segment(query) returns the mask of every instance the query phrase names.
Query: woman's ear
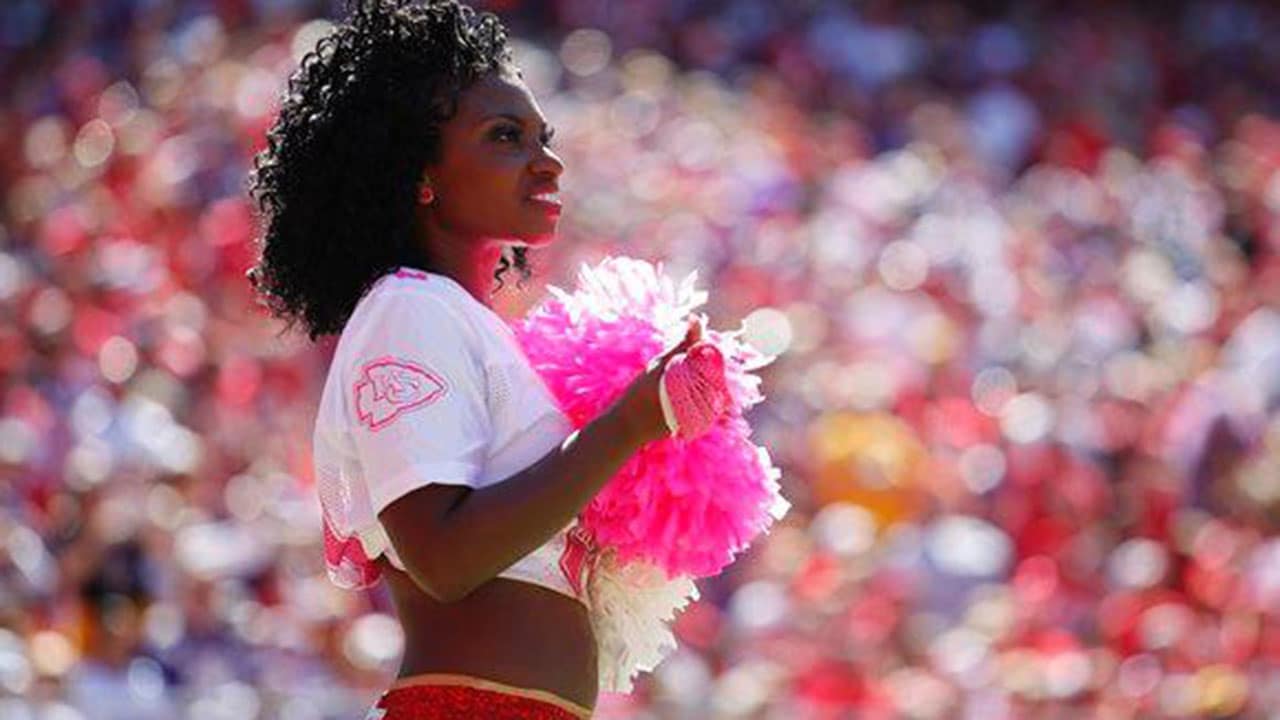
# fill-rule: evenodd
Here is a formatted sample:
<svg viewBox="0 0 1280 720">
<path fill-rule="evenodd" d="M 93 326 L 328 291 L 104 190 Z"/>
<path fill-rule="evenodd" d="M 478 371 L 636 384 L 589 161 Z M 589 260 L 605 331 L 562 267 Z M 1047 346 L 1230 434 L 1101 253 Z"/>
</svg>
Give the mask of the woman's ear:
<svg viewBox="0 0 1280 720">
<path fill-rule="evenodd" d="M 433 202 L 435 195 L 434 191 L 431 185 L 431 181 L 429 177 L 424 175 L 420 184 L 419 203 L 427 206 Z"/>
</svg>

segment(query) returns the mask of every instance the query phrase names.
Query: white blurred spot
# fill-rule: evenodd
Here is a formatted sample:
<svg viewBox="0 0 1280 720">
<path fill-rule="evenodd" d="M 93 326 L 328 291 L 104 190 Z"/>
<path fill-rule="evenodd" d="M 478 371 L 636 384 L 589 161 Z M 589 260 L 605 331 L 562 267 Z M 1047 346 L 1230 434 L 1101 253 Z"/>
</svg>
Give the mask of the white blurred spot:
<svg viewBox="0 0 1280 720">
<path fill-rule="evenodd" d="M 959 627 L 940 634 L 930 645 L 930 655 L 941 670 L 957 678 L 961 678 L 973 672 L 990 657 L 990 642 L 987 637 L 969 628 Z"/>
<path fill-rule="evenodd" d="M 79 709 L 60 701 L 55 700 L 43 704 L 40 711 L 39 720 L 86 720 L 85 716 Z M 7 720 L 8 716 L 0 715 Z"/>
<path fill-rule="evenodd" d="M 929 269 L 929 256 L 921 246 L 908 240 L 900 240 L 891 243 L 885 247 L 880 256 L 878 264 L 878 271 L 882 280 L 887 287 L 900 291 L 910 291 L 919 287 L 927 277 Z"/>
<path fill-rule="evenodd" d="M 1045 688 L 1048 695 L 1057 698 L 1070 698 L 1086 690 L 1093 672 L 1089 657 L 1085 653 L 1077 651 L 1066 651 L 1052 654 L 1044 662 L 1044 670 Z"/>
<path fill-rule="evenodd" d="M 99 484 L 106 480 L 116 465 L 116 454 L 111 445 L 96 436 L 86 436 L 67 455 L 65 466 L 66 480 L 74 489 L 83 490 Z"/>
<path fill-rule="evenodd" d="M 0 698 L 0 716 L 8 720 L 36 720 L 36 717 L 27 701 L 20 697 L 18 698 Z"/>
<path fill-rule="evenodd" d="M 942 717 L 949 707 L 953 706 L 955 699 L 955 691 L 947 684 L 924 670 L 908 667 L 893 671 L 885 679 L 885 684 L 896 707 L 905 717 L 915 720 L 929 720 Z"/>
<path fill-rule="evenodd" d="M 25 285 L 27 277 L 26 266 L 12 255 L 8 253 L 0 252 L 0 301 L 8 300 L 18 293 Z M 0 241 L 4 241 L 4 233 L 0 230 Z"/>
<path fill-rule="evenodd" d="M 1143 613 L 1139 623 L 1138 631 L 1144 647 L 1150 650 L 1170 648 L 1179 642 L 1187 632 L 1191 631 L 1196 619 L 1191 610 L 1182 605 L 1171 603 L 1161 603 L 1150 608 Z"/>
<path fill-rule="evenodd" d="M 53 630 L 37 631 L 32 637 L 30 643 L 30 653 L 34 666 L 40 674 L 48 676 L 63 676 L 79 659 L 77 650 L 73 644 L 65 635 Z"/>
<path fill-rule="evenodd" d="M 174 555 L 178 563 L 187 571 L 199 578 L 209 579 L 246 573 L 258 567 L 266 560 L 269 549 L 259 540 L 250 534 L 245 526 L 228 522 L 208 522 L 185 526 L 176 532 L 174 543 Z"/>
<path fill-rule="evenodd" d="M 6 462 L 17 465 L 24 463 L 35 448 L 38 441 L 35 431 L 25 422 L 16 418 L 1 418 L 0 423 L 0 458 Z"/>
<path fill-rule="evenodd" d="M 1200 696 L 1200 691 L 1193 675 L 1189 673 L 1172 673 L 1165 676 L 1159 687 L 1157 696 L 1160 709 L 1170 717 L 1179 717 L 1194 715 L 1199 706 Z"/>
<path fill-rule="evenodd" d="M 140 99 L 136 89 L 127 80 L 119 80 L 104 90 L 99 98 L 98 105 L 98 115 L 113 128 L 117 128 L 128 123 L 136 116 L 140 103 Z"/>
<path fill-rule="evenodd" d="M 0 628 L 0 687 L 9 692 L 20 695 L 25 694 L 33 682 L 34 675 L 22 641 L 16 634 L 4 628 Z M 0 717 L 10 717 L 1 713 Z"/>
<path fill-rule="evenodd" d="M 127 673 L 127 680 L 130 693 L 143 702 L 153 702 L 160 699 L 165 689 L 165 683 L 163 671 L 159 664 L 153 659 L 146 657 L 138 657 L 129 662 Z"/>
<path fill-rule="evenodd" d="M 115 138 L 113 130 L 105 121 L 95 118 L 84 125 L 78 133 L 73 146 L 73 153 L 78 163 L 85 168 L 93 168 L 104 163 L 113 151 L 115 144 Z"/>
<path fill-rule="evenodd" d="M 254 68 L 243 73 L 236 85 L 235 90 L 234 103 L 237 113 L 243 118 L 257 118 L 269 112 L 276 97 L 278 86 L 276 78 L 270 73 L 262 69 Z"/>
<path fill-rule="evenodd" d="M 793 334 L 790 320 L 786 314 L 774 308 L 764 307 L 751 312 L 743 321 L 743 338 L 762 354 L 776 356 L 783 354 L 791 345 Z"/>
<path fill-rule="evenodd" d="M 863 554 L 871 549 L 874 544 L 876 536 L 876 525 L 874 517 L 865 509 L 855 504 L 847 502 L 834 502 L 822 508 L 813 519 L 809 526 L 810 532 L 818 544 L 838 554 L 848 556 Z"/>
<path fill-rule="evenodd" d="M 66 155 L 70 128 L 64 119 L 59 116 L 46 116 L 31 124 L 24 138 L 24 153 L 29 166 L 38 169 L 51 167 L 59 162 Z"/>
<path fill-rule="evenodd" d="M 216 15 L 206 14 L 192 19 L 174 33 L 174 43 L 179 54 L 192 66 L 209 66 L 221 57 L 227 47 L 227 37 L 221 20 Z"/>
<path fill-rule="evenodd" d="M 344 640 L 343 649 L 346 656 L 353 664 L 366 669 L 378 669 L 395 660 L 399 657 L 404 648 L 404 634 L 399 622 L 391 616 L 381 613 L 368 613 L 353 623 Z"/>
<path fill-rule="evenodd" d="M 1147 538 L 1131 538 L 1120 545 L 1110 556 L 1108 571 L 1111 582 L 1120 587 L 1143 588 L 1153 586 L 1164 577 L 1168 564 L 1168 557 L 1165 549 L 1161 543 Z"/>
<path fill-rule="evenodd" d="M 688 709 L 698 707 L 706 698 L 712 678 L 712 674 L 705 660 L 695 652 L 682 649 L 678 649 L 657 667 L 654 673 L 659 697 L 663 700 L 679 707 Z"/>
<path fill-rule="evenodd" d="M 113 336 L 104 342 L 99 350 L 98 357 L 99 368 L 103 377 L 110 382 L 117 384 L 123 383 L 132 377 L 138 366 L 139 355 L 133 343 L 121 336 Z"/>
<path fill-rule="evenodd" d="M 979 494 L 987 492 L 999 486 L 1006 472 L 1006 462 L 1004 454 L 998 447 L 987 444 L 977 444 L 963 451 L 959 460 L 959 471 L 965 485 L 972 493 Z"/>
<path fill-rule="evenodd" d="M 1000 422 L 1003 434 L 1011 440 L 1018 443 L 1034 443 L 1047 436 L 1054 426 L 1054 410 L 1045 398 L 1037 393 L 1030 392 L 1018 395 L 1009 401 L 1000 411 Z"/>
<path fill-rule="evenodd" d="M 712 690 L 711 703 L 717 717 L 727 718 L 748 717 L 762 709 L 774 695 L 778 684 L 785 674 L 777 665 L 766 660 L 751 660 L 735 666 L 720 675 Z"/>
<path fill-rule="evenodd" d="M 735 624 L 747 630 L 761 630 L 780 622 L 785 618 L 790 608 L 789 598 L 785 589 L 777 583 L 763 580 L 758 580 L 744 584 L 732 596 L 729 607 L 729 613 Z"/>
<path fill-rule="evenodd" d="M 91 386 L 79 395 L 73 403 L 70 416 L 70 423 L 76 435 L 80 437 L 98 435 L 106 431 L 110 425 L 113 415 L 114 403 L 111 398 L 101 387 Z"/>
<path fill-rule="evenodd" d="M 1120 670 L 1116 670 L 1116 686 L 1126 696 L 1134 698 L 1142 697 L 1155 690 L 1160 683 L 1161 674 L 1160 663 L 1155 656 L 1143 654 L 1130 657 L 1120 664 Z"/>
<path fill-rule="evenodd" d="M 304 56 L 315 48 L 318 41 L 331 32 L 334 26 L 332 22 L 324 19 L 316 19 L 300 25 L 290 41 L 290 54 L 294 63 L 300 63 Z"/>
<path fill-rule="evenodd" d="M 46 335 L 52 335 L 64 329 L 71 318 L 72 306 L 65 293 L 56 287 L 48 287 L 39 292 L 29 307 L 29 323 L 38 331 Z"/>
<path fill-rule="evenodd" d="M 602 70 L 609 63 L 611 52 L 611 42 L 607 35 L 599 30 L 585 28 L 573 31 L 567 35 L 560 48 L 560 58 L 566 69 L 577 76 L 589 76 Z"/>
<path fill-rule="evenodd" d="M 1180 285 L 1164 298 L 1159 306 L 1162 318 L 1167 325 L 1185 334 L 1194 334 L 1210 327 L 1218 316 L 1218 298 L 1213 290 L 1199 283 L 1185 283 Z"/>
<path fill-rule="evenodd" d="M 162 602 L 156 602 L 146 608 L 143 618 L 143 631 L 148 640 L 159 649 L 167 649 L 177 644 L 181 640 L 185 630 L 185 620 L 181 611 L 178 607 L 170 603 Z"/>
<path fill-rule="evenodd" d="M 928 554 L 941 571 L 954 575 L 976 577 L 991 576 L 1003 571 L 1009 563 L 1012 547 L 1009 538 L 999 527 L 975 517 L 960 515 L 951 515 L 938 520 L 930 529 L 927 544 Z"/>
</svg>

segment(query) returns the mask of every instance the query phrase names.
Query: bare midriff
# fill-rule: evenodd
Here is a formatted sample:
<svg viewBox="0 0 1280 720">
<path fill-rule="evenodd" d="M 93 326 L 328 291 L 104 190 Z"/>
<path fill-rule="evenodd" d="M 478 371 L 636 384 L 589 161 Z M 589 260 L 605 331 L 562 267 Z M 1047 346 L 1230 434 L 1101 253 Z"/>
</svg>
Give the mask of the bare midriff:
<svg viewBox="0 0 1280 720">
<path fill-rule="evenodd" d="M 494 578 L 455 603 L 439 603 L 425 593 L 404 573 L 394 568 L 383 555 L 377 561 L 390 590 L 405 635 L 406 646 L 398 678 L 406 678 L 429 673 L 463 674 L 522 688 L 545 691 L 588 709 L 594 706 L 598 690 L 596 645 L 587 611 L 582 602 L 541 586 L 506 578 Z"/>
</svg>

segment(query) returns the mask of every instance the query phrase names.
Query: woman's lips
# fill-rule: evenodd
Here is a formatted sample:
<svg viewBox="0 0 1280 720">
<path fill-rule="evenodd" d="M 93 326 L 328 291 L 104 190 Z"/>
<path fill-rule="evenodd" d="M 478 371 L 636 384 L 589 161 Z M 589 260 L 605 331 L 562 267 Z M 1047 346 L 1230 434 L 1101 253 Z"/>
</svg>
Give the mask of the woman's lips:
<svg viewBox="0 0 1280 720">
<path fill-rule="evenodd" d="M 558 215 L 562 212 L 562 206 L 559 201 L 543 196 L 534 196 L 526 199 L 530 202 L 538 206 L 546 212 Z"/>
</svg>

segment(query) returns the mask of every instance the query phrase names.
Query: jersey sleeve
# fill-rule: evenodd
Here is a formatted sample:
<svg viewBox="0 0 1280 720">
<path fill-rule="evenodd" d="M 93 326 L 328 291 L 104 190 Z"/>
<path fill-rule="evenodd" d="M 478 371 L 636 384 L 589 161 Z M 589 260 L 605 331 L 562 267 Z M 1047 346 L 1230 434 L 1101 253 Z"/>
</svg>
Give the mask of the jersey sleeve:
<svg viewBox="0 0 1280 720">
<path fill-rule="evenodd" d="M 491 432 L 483 371 L 470 328 L 447 303 L 425 292 L 394 292 L 371 298 L 348 352 L 347 405 L 348 420 L 375 514 L 406 493 L 432 483 L 478 487 Z"/>
</svg>

